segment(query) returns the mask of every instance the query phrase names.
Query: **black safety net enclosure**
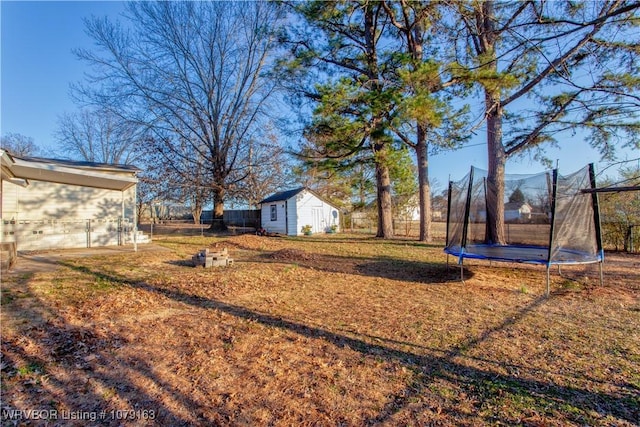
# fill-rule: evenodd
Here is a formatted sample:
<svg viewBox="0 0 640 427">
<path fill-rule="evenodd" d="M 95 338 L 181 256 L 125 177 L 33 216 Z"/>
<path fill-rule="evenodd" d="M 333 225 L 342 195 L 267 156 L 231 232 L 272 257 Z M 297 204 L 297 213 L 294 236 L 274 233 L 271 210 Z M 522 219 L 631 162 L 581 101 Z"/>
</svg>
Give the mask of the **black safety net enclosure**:
<svg viewBox="0 0 640 427">
<path fill-rule="evenodd" d="M 557 169 L 529 175 L 505 175 L 504 186 L 504 198 L 499 201 L 494 187 L 488 183 L 486 171 L 473 167 L 467 175 L 459 181 L 449 183 L 449 191 L 445 253 L 458 257 L 458 263 L 462 265 L 465 258 L 542 264 L 547 266 L 547 285 L 549 266 L 556 264 L 573 264 L 602 262 L 604 258 L 600 229 L 598 199 L 596 193 L 586 193 L 581 190 L 595 188 L 595 176 L 592 164 L 567 176 L 558 174 Z"/>
</svg>

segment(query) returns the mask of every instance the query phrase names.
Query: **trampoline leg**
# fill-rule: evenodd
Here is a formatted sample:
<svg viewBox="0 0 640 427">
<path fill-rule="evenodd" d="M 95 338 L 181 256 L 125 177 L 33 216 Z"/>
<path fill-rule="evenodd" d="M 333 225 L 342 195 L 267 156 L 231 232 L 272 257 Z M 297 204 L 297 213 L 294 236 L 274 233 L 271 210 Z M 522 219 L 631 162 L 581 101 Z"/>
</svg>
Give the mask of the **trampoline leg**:
<svg viewBox="0 0 640 427">
<path fill-rule="evenodd" d="M 603 286 L 603 263 L 601 260 L 599 263 L 600 282 L 600 286 Z"/>
<path fill-rule="evenodd" d="M 551 266 L 547 265 L 546 272 L 546 296 L 549 296 L 550 292 L 550 267 Z"/>
<path fill-rule="evenodd" d="M 463 261 L 461 261 L 460 264 L 460 269 L 461 281 L 464 285 L 464 268 Z"/>
</svg>

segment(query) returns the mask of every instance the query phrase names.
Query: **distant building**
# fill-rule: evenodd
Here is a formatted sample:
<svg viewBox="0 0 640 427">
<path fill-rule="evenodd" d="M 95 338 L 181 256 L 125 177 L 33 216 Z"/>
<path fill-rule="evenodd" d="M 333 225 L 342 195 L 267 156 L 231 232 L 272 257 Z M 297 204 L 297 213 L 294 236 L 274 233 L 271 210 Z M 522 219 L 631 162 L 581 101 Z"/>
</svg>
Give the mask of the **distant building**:
<svg viewBox="0 0 640 427">
<path fill-rule="evenodd" d="M 515 202 L 511 202 L 504 205 L 504 218 L 506 222 L 511 222 L 528 221 L 531 219 L 532 207 L 527 203 Z"/>
<path fill-rule="evenodd" d="M 532 208 L 528 203 L 514 202 L 510 202 L 504 204 L 504 218 L 505 222 L 522 222 L 531 220 L 532 214 Z M 479 223 L 486 222 L 487 216 L 484 203 L 476 203 L 471 205 L 469 220 L 473 223 Z"/>
</svg>

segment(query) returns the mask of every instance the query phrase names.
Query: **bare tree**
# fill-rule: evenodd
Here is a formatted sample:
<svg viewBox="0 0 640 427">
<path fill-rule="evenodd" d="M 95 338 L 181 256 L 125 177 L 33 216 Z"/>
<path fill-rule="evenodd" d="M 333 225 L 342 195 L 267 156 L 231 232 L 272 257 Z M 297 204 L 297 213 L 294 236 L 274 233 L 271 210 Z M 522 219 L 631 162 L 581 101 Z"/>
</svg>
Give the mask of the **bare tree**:
<svg viewBox="0 0 640 427">
<path fill-rule="evenodd" d="M 8 133 L 0 138 L 0 147 L 12 154 L 19 156 L 32 156 L 37 154 L 40 150 L 38 146 L 34 142 L 33 138 L 16 133 Z"/>
<path fill-rule="evenodd" d="M 248 155 L 237 169 L 236 174 L 246 177 L 235 181 L 239 182 L 229 190 L 232 198 L 253 208 L 257 207 L 259 202 L 278 189 L 284 189 L 290 179 L 289 164 L 285 151 L 280 145 L 277 135 L 269 130 L 264 140 L 250 140 Z"/>
<path fill-rule="evenodd" d="M 212 197 L 212 187 L 205 184 L 211 181 L 210 171 L 204 164 L 204 158 L 186 160 L 178 156 L 172 161 L 167 161 L 166 155 L 156 148 L 162 144 L 148 137 L 143 145 L 145 168 L 140 180 L 146 183 L 145 188 L 152 193 L 152 202 L 171 202 L 181 204 L 189 207 L 194 223 L 200 223 L 202 212 L 206 204 L 210 202 Z M 174 141 L 176 147 L 181 144 L 180 150 L 187 152 L 191 146 L 191 141 Z"/>
<path fill-rule="evenodd" d="M 104 19 L 87 20 L 87 31 L 101 50 L 97 51 L 78 50 L 79 57 L 94 65 L 95 72 L 80 92 L 83 98 L 110 109 L 127 119 L 146 126 L 153 137 L 148 139 L 166 166 L 176 172 L 176 180 L 182 183 L 191 182 L 194 188 L 209 186 L 213 195 L 215 225 L 223 226 L 224 203 L 230 189 L 247 175 L 237 173 L 239 165 L 250 154 L 248 141 L 261 138 L 262 120 L 267 113 L 268 103 L 274 92 L 274 81 L 265 76 L 270 63 L 269 55 L 272 51 L 274 35 L 270 29 L 279 18 L 277 5 L 270 2 L 133 2 L 128 4 L 126 14 L 128 29 Z M 193 168 L 204 167 L 203 174 L 192 174 Z"/>
<path fill-rule="evenodd" d="M 58 130 L 56 134 L 61 153 L 66 157 L 79 158 L 86 161 L 111 164 L 133 164 L 139 159 L 141 154 L 139 149 L 142 141 L 144 128 L 134 123 L 126 121 L 109 111 L 102 109 L 89 109 L 85 108 L 76 113 L 67 113 L 60 116 L 58 120 Z"/>
</svg>

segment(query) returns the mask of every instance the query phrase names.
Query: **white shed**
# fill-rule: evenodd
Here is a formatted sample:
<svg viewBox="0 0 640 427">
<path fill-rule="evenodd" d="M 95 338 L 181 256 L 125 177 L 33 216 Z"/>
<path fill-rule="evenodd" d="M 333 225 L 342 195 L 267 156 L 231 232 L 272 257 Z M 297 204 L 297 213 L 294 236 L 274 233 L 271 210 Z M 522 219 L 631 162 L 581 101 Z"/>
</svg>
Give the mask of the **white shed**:
<svg viewBox="0 0 640 427">
<path fill-rule="evenodd" d="M 11 243 L 19 250 L 29 250 L 117 245 L 146 242 L 146 237 L 137 232 L 136 215 L 136 200 L 137 168 L 124 165 L 111 165 L 10 155 L 7 151 L 0 150 L 1 165 L 0 188 L 0 237 L 2 243 Z"/>
<path fill-rule="evenodd" d="M 295 189 L 276 193 L 260 202 L 261 210 L 261 226 L 269 233 L 279 233 L 292 236 L 304 234 L 302 228 L 306 225 L 311 226 L 311 233 L 322 233 L 332 231 L 332 227 L 338 232 L 340 223 L 338 208 L 328 202 L 307 188 L 302 187 Z"/>
</svg>

